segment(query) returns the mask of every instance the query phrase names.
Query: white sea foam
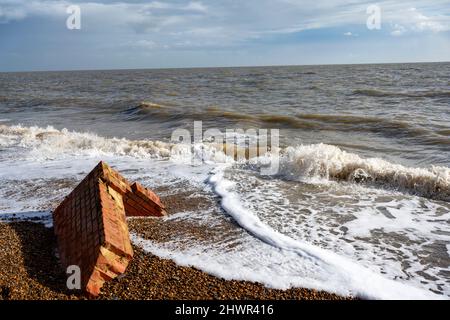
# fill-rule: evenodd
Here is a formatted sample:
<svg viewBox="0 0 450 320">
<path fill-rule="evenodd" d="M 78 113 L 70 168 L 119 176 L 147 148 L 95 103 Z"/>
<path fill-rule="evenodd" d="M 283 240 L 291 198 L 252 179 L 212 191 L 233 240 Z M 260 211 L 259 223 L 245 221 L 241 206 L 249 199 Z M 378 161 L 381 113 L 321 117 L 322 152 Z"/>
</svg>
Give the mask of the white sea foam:
<svg viewBox="0 0 450 320">
<path fill-rule="evenodd" d="M 348 234 L 354 238 L 361 237 L 371 237 L 373 230 L 382 230 L 386 233 L 395 233 L 402 232 L 409 229 L 408 237 L 412 240 L 418 240 L 431 235 L 435 239 L 441 239 L 444 241 L 450 241 L 450 237 L 446 235 L 441 235 L 436 231 L 440 231 L 438 225 L 450 219 L 450 212 L 438 216 L 434 213 L 437 211 L 430 209 L 422 209 L 421 215 L 409 214 L 416 212 L 419 206 L 412 199 L 407 201 L 396 201 L 390 205 L 387 203 L 377 203 L 378 207 L 383 206 L 388 216 L 372 208 L 371 206 L 363 207 L 358 211 L 354 211 L 355 219 L 342 225 L 348 228 Z"/>
<path fill-rule="evenodd" d="M 22 212 L 20 213 L 0 213 L 0 222 L 13 222 L 26 221 L 30 221 L 43 224 L 48 228 L 53 227 L 52 213 L 50 212 Z"/>
<path fill-rule="evenodd" d="M 296 253 L 303 259 L 313 259 L 320 269 L 325 269 L 330 276 L 327 289 L 336 292 L 342 292 L 348 289 L 353 295 L 372 299 L 412 299 L 439 298 L 439 296 L 435 295 L 430 292 L 410 286 L 388 279 L 365 268 L 347 259 L 332 252 L 307 243 L 295 240 L 274 230 L 260 220 L 257 215 L 242 206 L 239 197 L 233 190 L 233 183 L 224 178 L 223 170 L 216 170 L 210 179 L 210 183 L 212 183 L 216 192 L 222 197 L 222 206 L 233 218 L 238 224 L 260 240 L 270 245 L 280 249 Z"/>
<path fill-rule="evenodd" d="M 450 204 L 395 192 L 347 183 L 330 182 L 325 184 L 293 183 L 276 179 L 263 179 L 252 173 L 229 171 L 225 177 L 234 182 L 236 191 L 239 195 L 241 203 L 259 217 L 261 221 L 276 230 L 297 240 L 307 242 L 335 252 L 391 279 L 396 279 L 405 283 L 450 295 L 450 279 L 444 275 L 450 264 L 444 243 L 450 243 Z"/>
<path fill-rule="evenodd" d="M 412 168 L 393 163 L 377 158 L 362 158 L 355 154 L 344 151 L 337 147 L 323 144 L 316 144 L 294 147 L 288 147 L 283 152 L 280 161 L 280 176 L 293 180 L 302 180 L 314 178 L 320 178 L 358 182 L 369 182 L 378 186 L 404 190 L 423 196 L 439 200 L 450 201 L 450 168 L 435 166 L 428 168 Z"/>
<path fill-rule="evenodd" d="M 433 166 L 429 168 L 412 168 L 388 162 L 378 158 L 362 158 L 355 154 L 344 151 L 337 147 L 323 144 L 315 144 L 287 148 L 281 151 L 279 177 L 292 180 L 316 179 L 371 183 L 377 186 L 398 189 L 434 199 L 450 201 L 450 168 L 440 166 Z M 170 159 L 175 162 L 184 163 L 201 163 L 201 159 L 207 163 L 229 163 L 233 161 L 213 144 L 199 143 L 187 148 L 181 144 L 175 145 L 159 141 L 143 140 L 133 140 L 101 137 L 95 134 L 72 132 L 65 129 L 59 130 L 50 127 L 44 128 L 0 125 L 0 146 L 5 147 L 13 146 L 31 149 L 30 155 L 37 159 L 43 160 L 56 158 L 67 155 L 108 156 L 127 156 L 143 159 Z M 261 162 L 267 157 L 261 157 Z M 255 163 L 255 159 L 250 162 Z"/>
<path fill-rule="evenodd" d="M 31 153 L 35 158 L 46 159 L 51 159 L 57 156 L 68 155 L 116 155 L 123 156 L 127 155 L 139 158 L 167 158 L 170 154 L 170 146 L 164 142 L 146 140 L 140 141 L 133 141 L 125 139 L 111 138 L 104 138 L 92 133 L 82 133 L 70 131 L 66 129 L 58 130 L 50 126 L 46 128 L 34 127 L 24 127 L 20 126 L 0 126 L 0 142 L 2 146 L 10 146 L 14 145 L 25 148 L 32 149 Z"/>
<path fill-rule="evenodd" d="M 28 149 L 27 157 L 37 160 L 48 160 L 65 158 L 73 156 L 101 157 L 104 156 L 126 156 L 141 159 L 166 159 L 170 158 L 173 162 L 180 163 L 188 163 L 201 164 L 202 162 L 211 163 L 232 161 L 223 152 L 219 150 L 212 144 L 197 143 L 187 148 L 185 144 L 173 144 L 160 141 L 144 140 L 133 140 L 101 137 L 93 133 L 83 133 L 71 131 L 66 129 L 58 130 L 51 126 L 44 128 L 37 127 L 9 126 L 0 125 L 0 147 L 16 147 Z"/>
</svg>

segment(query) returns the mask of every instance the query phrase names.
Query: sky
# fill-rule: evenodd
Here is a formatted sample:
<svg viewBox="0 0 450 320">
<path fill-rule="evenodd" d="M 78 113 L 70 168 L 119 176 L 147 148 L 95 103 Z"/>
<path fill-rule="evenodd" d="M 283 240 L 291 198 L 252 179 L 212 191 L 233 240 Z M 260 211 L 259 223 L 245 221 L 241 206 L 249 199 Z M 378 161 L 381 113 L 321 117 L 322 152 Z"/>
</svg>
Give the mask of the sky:
<svg viewBox="0 0 450 320">
<path fill-rule="evenodd" d="M 240 66 L 417 62 L 450 61 L 450 0 L 394 1 L 334 0 L 227 0 L 111 1 L 101 0 L 79 1 L 29 0 L 0 0 L 0 71 L 70 70 Z M 72 16 L 74 11 L 66 11 L 74 4 L 81 10 L 79 16 Z M 79 22 L 80 29 L 74 28 L 75 22 Z"/>
</svg>

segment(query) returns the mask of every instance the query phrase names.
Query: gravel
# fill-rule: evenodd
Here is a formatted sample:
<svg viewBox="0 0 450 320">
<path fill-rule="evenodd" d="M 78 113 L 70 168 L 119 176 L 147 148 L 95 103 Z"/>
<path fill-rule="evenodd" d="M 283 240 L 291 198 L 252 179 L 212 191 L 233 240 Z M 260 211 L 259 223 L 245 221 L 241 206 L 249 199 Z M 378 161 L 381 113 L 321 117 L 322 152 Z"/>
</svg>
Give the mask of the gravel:
<svg viewBox="0 0 450 320">
<path fill-rule="evenodd" d="M 346 299 L 333 294 L 300 288 L 285 290 L 269 289 L 260 284 L 244 281 L 229 281 L 212 276 L 194 268 L 178 266 L 173 261 L 161 259 L 134 246 L 134 257 L 125 274 L 105 284 L 98 299 L 200 299 L 296 299 L 300 300 L 323 299 Z M 46 228 L 42 224 L 30 222 L 14 222 L 12 223 L 0 223 L 0 299 L 29 300 L 40 299 L 38 300 L 86 299 L 82 293 L 70 291 L 65 286 L 66 278 L 56 255 L 56 242 L 52 228 Z M 134 221 L 131 228 L 139 230 L 139 221 Z"/>
</svg>

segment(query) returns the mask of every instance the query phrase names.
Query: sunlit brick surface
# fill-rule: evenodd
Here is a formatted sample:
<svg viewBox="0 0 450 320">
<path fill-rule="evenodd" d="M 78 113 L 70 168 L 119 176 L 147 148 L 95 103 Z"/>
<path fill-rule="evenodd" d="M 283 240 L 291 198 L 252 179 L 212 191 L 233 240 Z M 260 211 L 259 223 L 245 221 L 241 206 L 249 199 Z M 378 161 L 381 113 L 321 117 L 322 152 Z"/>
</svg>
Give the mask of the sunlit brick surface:
<svg viewBox="0 0 450 320">
<path fill-rule="evenodd" d="M 94 296 L 98 295 L 104 282 L 112 279 L 125 272 L 127 266 L 133 255 L 126 219 L 126 215 L 133 216 L 161 216 L 166 214 L 164 207 L 159 199 L 154 193 L 137 183 L 130 185 L 128 181 L 102 161 L 73 191 L 60 205 L 54 212 L 53 216 L 55 233 L 58 240 L 59 253 L 61 262 L 64 268 L 73 265 L 79 266 L 81 270 L 81 279 L 82 289 Z"/>
</svg>

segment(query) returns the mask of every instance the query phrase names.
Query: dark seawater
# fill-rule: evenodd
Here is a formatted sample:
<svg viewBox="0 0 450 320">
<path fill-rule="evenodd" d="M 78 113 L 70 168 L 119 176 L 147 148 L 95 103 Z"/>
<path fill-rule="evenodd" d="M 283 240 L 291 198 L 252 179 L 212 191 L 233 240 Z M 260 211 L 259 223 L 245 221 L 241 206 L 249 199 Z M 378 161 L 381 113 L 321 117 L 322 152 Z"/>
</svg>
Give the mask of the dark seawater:
<svg viewBox="0 0 450 320">
<path fill-rule="evenodd" d="M 404 163 L 450 165 L 450 63 L 418 64 L 242 68 L 106 71 L 22 73 L 0 73 L 0 105 L 3 119 L 9 119 L 3 124 L 16 124 L 45 126 L 95 132 L 101 135 L 145 139 L 168 140 L 174 128 L 186 127 L 192 129 L 194 120 L 202 120 L 204 128 L 281 128 L 285 145 L 328 143 L 369 156 L 380 156 Z M 138 107 L 141 102 L 153 103 L 159 107 Z"/>
<path fill-rule="evenodd" d="M 402 287 L 396 288 L 396 282 L 439 297 L 450 297 L 450 63 L 424 64 L 258 67 L 236 68 L 0 73 L 0 214 L 46 212 L 51 210 L 100 159 L 106 160 L 132 178 L 153 187 L 168 186 L 175 192 L 180 188 L 213 199 L 223 199 L 222 209 L 187 213 L 172 218 L 214 229 L 224 218 L 235 220 L 241 226 L 207 243 L 174 235 L 174 241 L 166 244 L 145 243 L 146 247 L 154 253 L 226 278 L 258 281 L 273 287 L 305 286 L 375 298 L 418 297 Z M 202 121 L 203 129 L 280 129 L 281 156 L 279 173 L 269 177 L 260 174 L 252 163 L 234 163 L 224 167 L 220 152 L 214 152 L 206 142 L 208 161 L 202 166 L 193 166 L 182 159 L 169 159 L 171 133 L 176 129 L 193 130 L 193 121 Z M 178 244 L 190 240 L 190 249 L 182 250 Z M 359 267 L 349 266 L 333 255 L 345 258 Z M 304 259 L 305 253 L 318 260 Z M 393 282 L 384 283 L 378 276 Z"/>
</svg>

